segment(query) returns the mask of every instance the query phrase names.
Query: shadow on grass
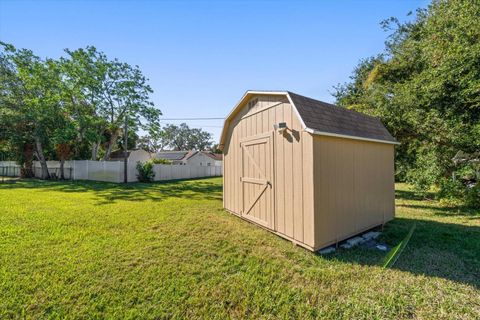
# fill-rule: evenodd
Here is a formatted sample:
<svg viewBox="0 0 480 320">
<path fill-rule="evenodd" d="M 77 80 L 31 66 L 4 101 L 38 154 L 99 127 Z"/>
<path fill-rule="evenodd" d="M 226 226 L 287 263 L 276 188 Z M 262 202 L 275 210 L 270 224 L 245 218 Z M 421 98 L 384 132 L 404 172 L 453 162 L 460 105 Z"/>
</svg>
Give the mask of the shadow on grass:
<svg viewBox="0 0 480 320">
<path fill-rule="evenodd" d="M 436 215 L 441 216 L 449 216 L 464 217 L 468 219 L 480 219 L 480 210 L 472 208 L 460 206 L 450 207 L 441 207 L 424 205 L 410 204 L 397 204 L 397 207 L 401 207 L 408 208 L 423 210 L 429 210 Z"/>
<path fill-rule="evenodd" d="M 439 277 L 471 285 L 480 288 L 480 227 L 446 223 L 442 223 L 434 221 L 405 218 L 397 218 L 386 225 L 380 241 L 388 244 L 390 248 L 398 244 L 406 235 L 412 225 L 416 222 L 417 227 L 409 243 L 393 268 L 411 273 L 434 277 Z M 387 254 L 376 249 L 358 247 L 350 250 L 339 250 L 334 254 L 322 256 L 325 258 L 344 262 L 381 266 Z"/>
<path fill-rule="evenodd" d="M 466 217 L 470 219 L 480 219 L 480 209 L 470 208 L 472 207 L 460 206 L 449 207 L 445 206 L 443 207 L 438 205 L 438 202 L 426 199 L 416 195 L 414 191 L 400 190 L 395 190 L 395 196 L 397 200 L 407 201 L 410 203 L 397 203 L 396 206 L 399 207 L 410 208 L 415 209 L 428 210 L 436 215 L 441 216 L 462 216 Z M 434 199 L 434 193 L 429 193 L 427 196 L 428 199 Z M 415 201 L 421 201 L 421 203 L 415 203 Z M 427 204 L 431 203 L 431 205 Z"/>
<path fill-rule="evenodd" d="M 98 204 L 106 204 L 113 203 L 119 200 L 126 201 L 162 201 L 171 197 L 195 200 L 222 200 L 222 185 L 211 178 L 203 179 L 177 180 L 156 182 L 152 183 L 140 183 L 118 184 L 105 182 L 85 181 L 46 181 L 31 179 L 20 180 L 13 184 L 0 184 L 0 189 L 31 188 L 42 190 L 48 192 L 53 191 L 70 193 L 89 192 L 93 193 L 98 199 Z"/>
<path fill-rule="evenodd" d="M 397 190 L 399 189 L 395 190 L 395 197 L 396 199 L 407 200 L 413 200 L 422 201 L 426 199 L 433 199 L 435 195 L 433 192 L 428 192 L 426 196 L 427 197 L 423 197 L 410 190 Z"/>
</svg>

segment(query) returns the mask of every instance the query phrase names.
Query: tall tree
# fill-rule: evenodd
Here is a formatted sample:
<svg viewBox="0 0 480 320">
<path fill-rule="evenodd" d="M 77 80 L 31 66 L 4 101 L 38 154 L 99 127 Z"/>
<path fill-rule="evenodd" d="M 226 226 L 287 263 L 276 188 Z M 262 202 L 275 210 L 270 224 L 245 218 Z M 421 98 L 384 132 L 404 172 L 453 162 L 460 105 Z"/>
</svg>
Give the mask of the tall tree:
<svg viewBox="0 0 480 320">
<path fill-rule="evenodd" d="M 95 47 L 88 47 L 84 49 L 79 49 L 75 51 L 66 50 L 69 56 L 64 62 L 71 74 L 73 87 L 79 87 L 82 98 L 77 104 L 85 116 L 85 110 L 88 117 L 81 117 L 86 120 L 87 128 L 95 128 L 95 132 L 87 132 L 86 135 L 90 134 L 92 142 L 92 159 L 96 159 L 102 138 L 108 138 L 105 142 L 105 152 L 102 160 L 108 159 L 112 150 L 115 146 L 120 135 L 126 118 L 133 131 L 139 128 L 147 128 L 151 125 L 157 123 L 161 114 L 160 110 L 156 109 L 150 100 L 151 88 L 147 83 L 148 79 L 144 76 L 138 66 L 131 66 L 116 59 L 110 61 L 103 52 L 97 51 Z"/>
<path fill-rule="evenodd" d="M 77 146 L 81 146 L 88 145 L 91 150 L 90 160 L 97 160 L 99 151 L 104 139 L 104 132 L 108 123 L 106 119 L 99 114 L 100 105 L 106 103 L 101 90 L 102 84 L 102 80 L 106 71 L 107 65 L 106 57 L 100 53 L 97 54 L 95 47 L 88 47 L 85 49 L 80 49 L 73 51 L 66 49 L 67 58 L 61 58 L 61 63 L 65 77 L 64 76 L 65 88 L 65 100 L 70 106 L 72 113 L 72 117 L 76 123 L 78 134 L 77 138 L 78 142 Z"/>
<path fill-rule="evenodd" d="M 9 45 L 0 42 L 0 139 L 2 143 L 1 154 L 14 155 L 25 165 L 22 172 L 31 173 L 32 153 L 40 161 L 42 169 L 42 178 L 49 178 L 49 174 L 46 159 L 59 159 L 61 163 L 61 177 L 64 178 L 63 165 L 65 160 L 71 157 L 84 158 L 86 149 L 91 148 L 91 160 L 97 160 L 99 153 L 103 152 L 103 159 L 108 159 L 112 149 L 117 147 L 117 141 L 125 122 L 129 127 L 129 140 L 136 139 L 136 131 L 140 128 L 146 130 L 159 127 L 160 110 L 155 108 L 149 98 L 152 91 L 138 66 L 133 67 L 117 60 L 108 60 L 106 56 L 92 47 L 72 51 L 66 50 L 68 56 L 59 60 L 42 59 L 25 49 L 18 50 Z"/>
<path fill-rule="evenodd" d="M 41 165 L 42 173 L 41 177 L 47 180 L 50 176 L 46 162 L 45 149 L 49 143 L 49 136 L 57 126 L 58 118 L 62 116 L 61 91 L 61 73 L 58 64 L 51 59 L 43 60 L 36 56 L 29 49 L 16 50 L 13 46 L 2 44 L 2 64 L 8 66 L 8 79 L 2 83 L 2 112 L 3 124 L 9 125 L 9 131 L 16 143 L 21 141 L 25 144 L 33 143 L 36 156 Z"/>
<path fill-rule="evenodd" d="M 191 128 L 185 123 L 178 125 L 168 124 L 162 129 L 162 133 L 160 137 L 163 145 L 168 147 L 174 150 L 205 150 L 210 148 L 212 144 L 212 136 L 210 133 L 198 128 Z"/>
<path fill-rule="evenodd" d="M 166 138 L 166 134 L 158 124 L 154 124 L 149 127 L 148 134 L 139 138 L 138 143 L 139 147 L 149 152 L 157 152 L 163 150 L 168 146 L 169 142 Z"/>
<path fill-rule="evenodd" d="M 386 50 L 377 57 L 363 60 L 355 70 L 350 82 L 336 87 L 335 95 L 338 104 L 380 117 L 389 129 L 402 143 L 398 149 L 397 164 L 397 173 L 415 184 L 419 190 L 428 190 L 430 186 L 450 177 L 455 169 L 451 159 L 460 150 L 470 153 L 480 150 L 480 21 L 480 2 L 461 0 L 441 0 L 432 2 L 426 10 L 418 10 L 415 20 L 401 24 L 397 18 L 390 18 L 382 23 L 385 30 L 392 32 L 386 41 Z"/>
</svg>

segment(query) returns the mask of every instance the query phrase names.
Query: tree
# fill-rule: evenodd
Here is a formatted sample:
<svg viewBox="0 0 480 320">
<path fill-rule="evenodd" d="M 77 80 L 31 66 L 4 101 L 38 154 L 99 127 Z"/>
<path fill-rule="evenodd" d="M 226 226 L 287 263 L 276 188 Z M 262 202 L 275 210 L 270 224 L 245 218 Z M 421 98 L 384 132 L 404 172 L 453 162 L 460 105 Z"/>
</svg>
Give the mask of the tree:
<svg viewBox="0 0 480 320">
<path fill-rule="evenodd" d="M 59 119 L 57 127 L 54 131 L 51 138 L 53 144 L 55 148 L 55 153 L 56 157 L 60 162 L 60 177 L 62 180 L 65 179 L 64 164 L 67 159 L 72 156 L 72 150 L 76 140 L 76 136 L 77 136 L 75 123 L 67 116 L 69 115 L 64 113 L 65 117 Z"/>
<path fill-rule="evenodd" d="M 2 81 L 1 99 L 2 103 L 2 122 L 6 127 L 14 142 L 22 146 L 30 144 L 34 145 L 35 154 L 41 165 L 43 178 L 47 180 L 50 176 L 46 162 L 45 149 L 49 147 L 48 137 L 55 129 L 62 114 L 61 93 L 61 75 L 59 65 L 51 59 L 43 60 L 36 56 L 29 50 L 24 49 L 16 50 L 13 46 L 2 44 L 2 68 L 6 73 Z"/>
<path fill-rule="evenodd" d="M 197 128 L 190 128 L 185 122 L 179 125 L 167 124 L 163 129 L 160 138 L 162 141 L 162 145 L 167 146 L 174 150 L 205 150 L 209 148 L 212 144 L 212 135 L 207 132 Z"/>
<path fill-rule="evenodd" d="M 104 76 L 107 62 L 104 55 L 97 54 L 96 49 L 92 47 L 88 47 L 85 49 L 79 49 L 74 51 L 66 50 L 65 51 L 69 57 L 60 59 L 64 74 L 65 92 L 64 90 L 65 100 L 70 106 L 72 118 L 75 121 L 78 132 L 76 147 L 77 147 L 77 153 L 81 153 L 80 149 L 86 145 L 91 149 L 90 156 L 91 160 L 97 160 L 99 150 L 104 140 L 104 132 L 107 125 L 107 120 L 99 115 L 100 105 L 105 103 L 105 99 L 101 91 L 102 80 Z"/>
<path fill-rule="evenodd" d="M 127 139 L 127 148 L 128 150 L 135 149 L 140 138 L 139 138 L 138 134 L 134 131 L 127 131 L 128 136 Z M 119 149 L 123 149 L 124 145 L 124 135 L 122 135 L 117 139 L 117 143 L 116 148 Z"/>
<path fill-rule="evenodd" d="M 397 177 L 413 182 L 419 191 L 426 191 L 433 185 L 451 177 L 455 169 L 451 159 L 459 150 L 472 154 L 480 149 L 480 45 L 480 3 L 476 1 L 456 0 L 433 1 L 426 10 L 418 10 L 415 20 L 401 24 L 397 18 L 390 18 L 382 23 L 384 29 L 392 32 L 387 40 L 385 51 L 376 57 L 363 60 L 354 71 L 350 82 L 336 87 L 334 95 L 339 105 L 368 113 L 379 117 L 402 144 L 397 150 Z"/>
<path fill-rule="evenodd" d="M 88 47 L 84 49 L 79 49 L 75 51 L 66 50 L 70 59 L 63 59 L 70 73 L 70 77 L 73 87 L 80 87 L 79 93 L 82 98 L 77 103 L 81 111 L 79 112 L 89 128 L 96 128 L 92 132 L 86 132 L 92 142 L 92 159 L 96 159 L 98 151 L 103 139 L 106 138 L 103 160 L 108 159 L 112 150 L 115 146 L 120 135 L 126 118 L 132 131 L 140 128 L 147 129 L 150 125 L 158 123 L 161 112 L 155 108 L 149 96 L 153 91 L 138 66 L 133 67 L 116 59 L 110 61 L 103 52 L 97 51 L 95 47 Z"/>
<path fill-rule="evenodd" d="M 30 175 L 33 155 L 39 160 L 42 168 L 42 178 L 48 179 L 50 175 L 46 163 L 47 159 L 60 159 L 60 177 L 65 178 L 63 167 L 66 159 L 78 157 L 83 159 L 90 148 L 92 160 L 97 160 L 99 153 L 103 153 L 103 159 L 107 159 L 114 148 L 126 122 L 129 127 L 129 144 L 134 145 L 137 138 L 135 131 L 141 128 L 145 130 L 158 127 L 160 112 L 149 99 L 149 95 L 152 91 L 138 66 L 133 67 L 116 59 L 110 60 L 101 52 L 92 47 L 71 51 L 66 49 L 67 57 L 57 60 L 40 58 L 27 49 L 18 50 L 11 45 L 0 42 L 0 149 L 1 155 L 18 159 L 23 166 L 21 174 Z"/>
<path fill-rule="evenodd" d="M 221 148 L 220 150 L 220 145 L 218 144 L 214 144 L 210 149 L 210 151 L 216 154 L 221 154 L 222 152 Z"/>
<path fill-rule="evenodd" d="M 157 152 L 163 150 L 168 146 L 169 142 L 166 138 L 165 133 L 158 124 L 154 124 L 149 127 L 148 134 L 141 137 L 138 141 L 138 147 L 152 153 Z"/>
</svg>

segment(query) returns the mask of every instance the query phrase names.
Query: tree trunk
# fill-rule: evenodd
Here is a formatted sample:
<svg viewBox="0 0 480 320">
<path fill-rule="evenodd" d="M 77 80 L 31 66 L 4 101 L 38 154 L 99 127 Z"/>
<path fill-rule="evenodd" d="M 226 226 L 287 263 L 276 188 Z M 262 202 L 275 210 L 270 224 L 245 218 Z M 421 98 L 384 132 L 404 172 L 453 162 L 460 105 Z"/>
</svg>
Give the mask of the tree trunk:
<svg viewBox="0 0 480 320">
<path fill-rule="evenodd" d="M 43 153 L 43 149 L 42 144 L 39 137 L 37 136 L 35 136 L 35 145 L 38 158 L 41 165 L 42 173 L 41 178 L 44 179 L 50 179 L 50 177 L 46 161 L 45 157 Z"/>
<path fill-rule="evenodd" d="M 100 142 L 95 142 L 94 144 L 93 142 L 92 149 L 91 160 L 94 161 L 98 160 L 97 159 L 98 151 L 100 144 Z"/>
<path fill-rule="evenodd" d="M 64 170 L 64 166 L 65 158 L 61 158 L 60 163 L 60 178 L 61 180 L 65 180 Z"/>
<path fill-rule="evenodd" d="M 29 178 L 34 177 L 33 168 L 34 145 L 30 143 L 26 143 L 24 146 L 23 151 L 23 162 L 22 166 L 21 173 L 20 172 L 22 178 Z"/>
<path fill-rule="evenodd" d="M 116 130 L 112 135 L 108 144 L 108 146 L 105 154 L 103 158 L 103 162 L 104 161 L 108 160 L 112 151 L 112 149 L 116 142 L 118 137 L 118 133 Z"/>
</svg>

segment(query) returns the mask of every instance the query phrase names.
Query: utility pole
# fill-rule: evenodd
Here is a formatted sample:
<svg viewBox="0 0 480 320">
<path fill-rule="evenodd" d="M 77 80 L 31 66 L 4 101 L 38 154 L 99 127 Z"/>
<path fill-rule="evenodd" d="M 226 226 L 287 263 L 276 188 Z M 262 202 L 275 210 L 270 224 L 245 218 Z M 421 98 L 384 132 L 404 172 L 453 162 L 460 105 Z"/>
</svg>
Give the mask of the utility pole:
<svg viewBox="0 0 480 320">
<path fill-rule="evenodd" d="M 124 183 L 127 183 L 128 181 L 128 171 L 127 173 L 128 165 L 128 149 L 127 151 L 128 143 L 128 114 L 126 111 L 125 115 L 124 134 Z"/>
</svg>

